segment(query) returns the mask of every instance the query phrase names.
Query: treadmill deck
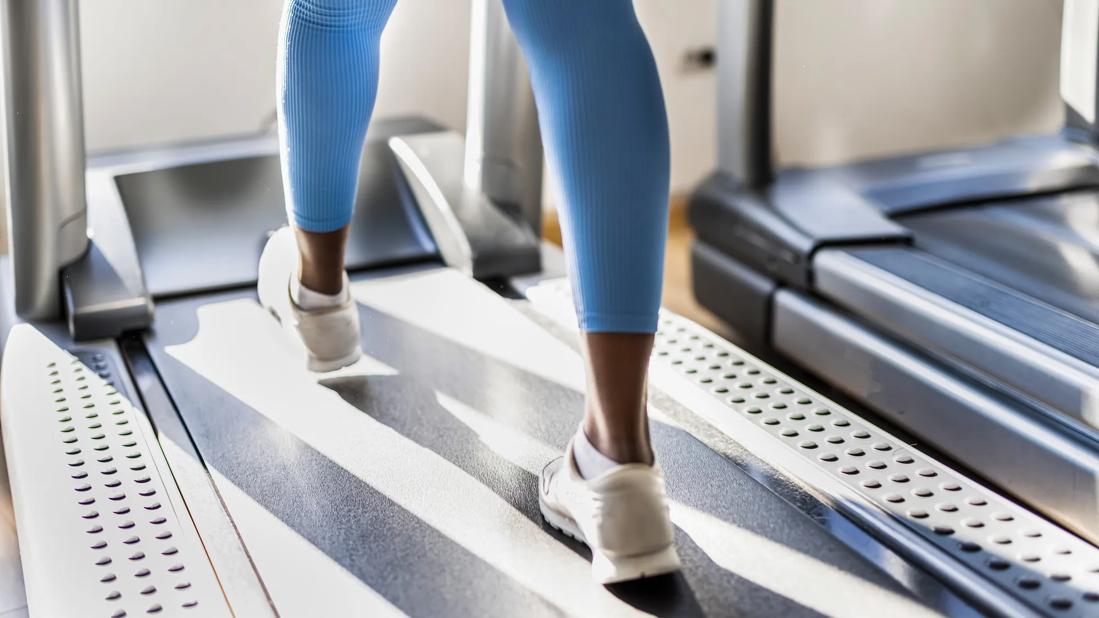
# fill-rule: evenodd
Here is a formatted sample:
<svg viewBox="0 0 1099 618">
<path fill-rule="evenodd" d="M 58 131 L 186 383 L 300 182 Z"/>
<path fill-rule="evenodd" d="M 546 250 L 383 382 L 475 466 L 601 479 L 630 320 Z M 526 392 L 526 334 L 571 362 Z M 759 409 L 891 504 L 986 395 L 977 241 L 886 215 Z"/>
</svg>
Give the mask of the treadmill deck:
<svg viewBox="0 0 1099 618">
<path fill-rule="evenodd" d="M 678 425 L 673 407 L 654 408 L 653 440 L 668 482 L 683 574 L 605 589 L 590 582 L 586 550 L 544 526 L 537 507 L 537 476 L 545 462 L 559 454 L 581 418 L 583 374 L 576 351 L 503 298 L 452 270 L 420 267 L 353 282 L 363 327 L 364 361 L 333 375 L 319 376 L 303 370 L 301 352 L 246 291 L 160 303 L 154 332 L 146 338 L 149 352 L 276 611 L 281 615 L 337 615 L 352 607 L 364 614 L 457 615 L 728 615 L 858 615 L 870 608 L 882 615 L 930 614 L 886 574 Z"/>
</svg>

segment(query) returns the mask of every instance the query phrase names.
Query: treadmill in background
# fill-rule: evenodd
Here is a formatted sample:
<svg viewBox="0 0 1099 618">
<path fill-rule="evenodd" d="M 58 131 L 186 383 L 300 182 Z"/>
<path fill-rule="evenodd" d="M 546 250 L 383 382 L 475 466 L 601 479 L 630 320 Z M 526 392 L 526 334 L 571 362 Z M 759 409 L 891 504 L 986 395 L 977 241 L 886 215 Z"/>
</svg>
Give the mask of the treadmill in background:
<svg viewBox="0 0 1099 618">
<path fill-rule="evenodd" d="M 1099 540 L 1099 165 L 1096 154 L 1096 60 L 1099 55 L 1099 6 L 1092 0 L 1067 0 L 1063 16 L 1061 89 L 1067 112 L 1065 129 L 1055 135 L 1010 139 L 995 144 L 814 169 L 774 169 L 770 125 L 773 0 L 739 0 L 722 4 L 719 40 L 719 169 L 700 186 L 690 202 L 690 220 L 698 235 L 692 250 L 693 284 L 697 299 L 745 337 L 773 348 L 1007 491 L 1091 541 Z"/>
</svg>

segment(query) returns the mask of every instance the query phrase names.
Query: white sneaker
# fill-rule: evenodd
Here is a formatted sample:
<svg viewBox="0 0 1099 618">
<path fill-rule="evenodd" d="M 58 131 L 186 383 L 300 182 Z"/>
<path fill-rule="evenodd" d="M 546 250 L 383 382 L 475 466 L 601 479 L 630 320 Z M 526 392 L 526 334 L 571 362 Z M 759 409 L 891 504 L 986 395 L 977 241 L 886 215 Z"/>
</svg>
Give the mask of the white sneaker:
<svg viewBox="0 0 1099 618">
<path fill-rule="evenodd" d="M 302 342 L 307 352 L 307 369 L 316 372 L 333 371 L 354 363 L 361 357 L 360 332 L 357 307 L 349 295 L 344 303 L 334 307 L 305 311 L 292 301 L 290 290 L 291 277 L 297 276 L 298 252 L 295 235 L 290 227 L 283 227 L 274 233 L 267 242 L 259 262 L 258 289 L 259 301 L 285 328 Z M 345 286 L 349 285 L 345 274 Z"/>
<path fill-rule="evenodd" d="M 606 584 L 621 582 L 677 571 L 681 565 L 674 543 L 674 532 L 670 520 L 663 477 L 658 467 L 641 464 L 619 465 L 593 479 L 582 479 L 574 461 L 571 441 L 564 456 L 552 461 L 543 469 L 539 497 L 541 512 L 551 526 L 588 545 L 592 552 L 592 576 L 597 583 Z"/>
</svg>

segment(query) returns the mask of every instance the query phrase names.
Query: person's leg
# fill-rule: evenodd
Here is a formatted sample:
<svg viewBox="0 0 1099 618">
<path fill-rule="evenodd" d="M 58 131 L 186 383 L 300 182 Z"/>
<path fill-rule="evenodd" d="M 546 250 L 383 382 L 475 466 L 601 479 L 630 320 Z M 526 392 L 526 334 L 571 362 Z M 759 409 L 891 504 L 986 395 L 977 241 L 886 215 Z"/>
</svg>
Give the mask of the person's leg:
<svg viewBox="0 0 1099 618">
<path fill-rule="evenodd" d="M 359 164 L 365 135 L 373 108 L 378 85 L 380 37 L 396 0 L 287 0 L 280 28 L 278 60 L 278 117 L 287 207 L 296 232 L 300 254 L 300 280 L 305 289 L 328 295 L 340 294 L 343 284 L 344 251 L 356 193 Z"/>
<path fill-rule="evenodd" d="M 380 37 L 396 0 L 287 0 L 280 26 L 277 105 L 285 197 L 289 217 L 294 229 L 282 228 L 270 238 L 260 259 L 258 289 L 260 303 L 303 342 L 310 370 L 329 371 L 354 363 L 360 356 L 358 312 L 347 288 L 344 266 L 344 252 L 357 189 L 359 163 L 377 89 Z"/>
<path fill-rule="evenodd" d="M 634 14 L 632 0 L 504 0 L 508 15 L 529 63 L 549 162 L 559 183 L 565 251 L 573 286 L 588 375 L 584 423 L 566 448 L 566 456 L 544 467 L 539 497 L 541 510 L 548 523 L 587 543 L 592 551 L 592 573 L 596 582 L 612 583 L 673 571 L 680 568 L 662 475 L 653 462 L 646 411 L 646 375 L 658 319 L 666 229 L 669 174 L 668 128 L 661 87 L 650 48 Z"/>
<path fill-rule="evenodd" d="M 645 409 L 647 367 L 657 323 L 666 235 L 669 174 L 668 126 L 660 82 L 649 45 L 636 19 L 631 0 L 505 0 L 507 12 L 530 66 L 549 161 L 559 181 L 564 241 L 584 343 L 588 374 L 587 406 L 582 430 L 599 452 L 620 463 L 652 461 Z"/>
</svg>

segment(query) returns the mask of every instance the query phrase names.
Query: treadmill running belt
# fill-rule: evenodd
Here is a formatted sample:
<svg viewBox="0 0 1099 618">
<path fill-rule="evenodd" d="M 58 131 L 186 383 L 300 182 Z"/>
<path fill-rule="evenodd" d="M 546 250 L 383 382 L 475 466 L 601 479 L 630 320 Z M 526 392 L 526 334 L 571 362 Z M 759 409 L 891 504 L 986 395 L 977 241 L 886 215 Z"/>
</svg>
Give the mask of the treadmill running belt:
<svg viewBox="0 0 1099 618">
<path fill-rule="evenodd" d="M 155 332 L 146 339 L 151 356 L 219 490 L 278 612 L 283 616 L 344 614 L 350 606 L 363 614 L 544 616 L 548 615 L 857 615 L 871 609 L 883 615 L 930 615 L 890 579 L 805 516 L 679 427 L 660 410 L 654 411 L 653 439 L 668 480 L 684 573 L 610 588 L 591 583 L 586 550 L 543 525 L 537 506 L 537 476 L 545 462 L 558 455 L 580 420 L 583 374 L 575 352 L 482 285 L 447 269 L 427 268 L 356 280 L 352 292 L 360 304 L 365 360 L 334 375 L 316 376 L 303 371 L 300 351 L 246 292 L 161 303 Z"/>
</svg>

